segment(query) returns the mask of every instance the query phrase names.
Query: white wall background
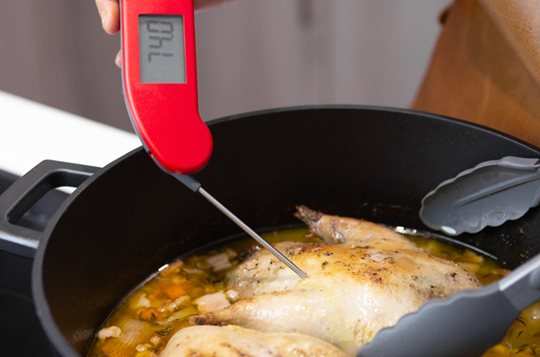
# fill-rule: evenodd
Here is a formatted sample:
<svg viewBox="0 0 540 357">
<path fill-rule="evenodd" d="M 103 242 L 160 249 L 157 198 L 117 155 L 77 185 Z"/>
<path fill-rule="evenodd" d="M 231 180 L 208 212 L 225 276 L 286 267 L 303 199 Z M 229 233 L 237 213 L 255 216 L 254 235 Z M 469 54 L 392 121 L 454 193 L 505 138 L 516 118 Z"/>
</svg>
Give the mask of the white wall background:
<svg viewBox="0 0 540 357">
<path fill-rule="evenodd" d="M 412 100 L 427 65 L 441 27 L 438 21 L 438 14 L 448 4 L 448 0 L 294 0 L 261 1 L 257 0 L 238 0 L 219 9 L 199 14 L 197 18 L 197 35 L 201 116 L 205 118 L 213 118 L 235 113 L 274 107 L 309 104 L 332 104 L 337 103 L 382 105 L 404 107 Z"/>
<path fill-rule="evenodd" d="M 437 16 L 450 0 L 238 0 L 196 16 L 200 108 L 203 119 L 208 120 L 232 114 L 275 107 L 314 104 L 368 104 L 404 107 L 411 101 L 420 82 L 440 30 Z M 17 95 L 120 128 L 131 131 L 121 92 L 120 73 L 112 62 L 119 47 L 119 36 L 108 36 L 102 30 L 93 0 L 7 0 L 0 3 L 0 90 Z M 9 112 L 0 115 L 0 124 L 10 120 Z"/>
</svg>

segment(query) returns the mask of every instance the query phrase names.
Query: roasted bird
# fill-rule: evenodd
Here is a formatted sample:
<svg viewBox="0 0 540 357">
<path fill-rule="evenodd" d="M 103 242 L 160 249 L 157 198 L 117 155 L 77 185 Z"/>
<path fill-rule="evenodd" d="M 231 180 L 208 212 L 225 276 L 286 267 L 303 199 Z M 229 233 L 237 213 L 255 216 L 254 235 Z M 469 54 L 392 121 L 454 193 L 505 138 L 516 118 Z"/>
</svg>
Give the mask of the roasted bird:
<svg viewBox="0 0 540 357">
<path fill-rule="evenodd" d="M 331 344 L 313 337 L 301 334 L 277 332 L 261 332 L 236 326 L 195 326 L 181 330 L 173 336 L 164 351 L 158 357 L 213 357 L 217 356 L 224 357 L 252 356 L 263 357 L 274 357 L 278 356 L 285 357 L 347 357 L 345 353 Z"/>
<path fill-rule="evenodd" d="M 400 317 L 419 308 L 422 304 L 431 299 L 446 297 L 459 290 L 477 288 L 482 284 L 472 275 L 457 264 L 437 258 L 425 252 L 403 236 L 379 225 L 362 220 L 325 215 L 302 206 L 295 215 L 305 222 L 313 234 L 323 239 L 325 243 L 310 243 L 284 242 L 274 245 L 309 276 L 303 281 L 265 249 L 257 251 L 230 272 L 226 278 L 228 287 L 239 293 L 240 300 L 227 308 L 194 317 L 192 321 L 201 325 L 234 325 L 266 332 L 284 332 L 305 334 L 330 342 L 352 356 L 362 345 L 371 340 L 377 331 L 384 327 L 394 325 Z"/>
</svg>

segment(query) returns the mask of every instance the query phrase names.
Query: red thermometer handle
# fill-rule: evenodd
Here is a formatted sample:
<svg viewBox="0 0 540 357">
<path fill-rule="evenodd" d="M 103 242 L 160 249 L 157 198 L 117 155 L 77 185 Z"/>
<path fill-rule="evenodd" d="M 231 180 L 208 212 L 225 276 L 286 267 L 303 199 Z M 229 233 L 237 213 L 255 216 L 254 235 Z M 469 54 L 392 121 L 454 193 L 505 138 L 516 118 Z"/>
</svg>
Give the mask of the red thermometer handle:
<svg viewBox="0 0 540 357">
<path fill-rule="evenodd" d="M 193 0 L 121 0 L 121 33 L 123 65 L 122 71 L 125 99 L 132 123 L 146 150 L 153 159 L 162 169 L 171 174 L 190 174 L 201 170 L 209 161 L 213 147 L 212 137 L 208 128 L 201 119 L 198 110 L 195 40 Z"/>
</svg>

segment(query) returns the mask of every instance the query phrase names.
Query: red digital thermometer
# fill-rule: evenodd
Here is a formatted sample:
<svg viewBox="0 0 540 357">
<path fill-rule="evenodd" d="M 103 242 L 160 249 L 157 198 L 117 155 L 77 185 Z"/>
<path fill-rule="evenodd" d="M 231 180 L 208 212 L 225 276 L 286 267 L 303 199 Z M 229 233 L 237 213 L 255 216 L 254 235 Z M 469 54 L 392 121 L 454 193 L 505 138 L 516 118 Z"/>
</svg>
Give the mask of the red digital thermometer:
<svg viewBox="0 0 540 357">
<path fill-rule="evenodd" d="M 213 143 L 211 133 L 200 117 L 198 108 L 194 17 L 192 1 L 167 0 L 163 1 L 135 0 L 123 0 L 121 6 L 121 15 L 124 95 L 132 123 L 143 144 L 146 151 L 163 170 L 171 174 L 190 174 L 201 170 L 209 161 L 213 147 Z"/>
<path fill-rule="evenodd" d="M 203 196 L 302 278 L 307 277 L 300 269 L 245 224 L 201 187 L 200 183 L 189 175 L 202 169 L 209 161 L 213 147 L 212 137 L 208 128 L 201 119 L 198 110 L 194 19 L 193 0 L 120 0 L 121 20 L 122 62 L 123 87 L 126 104 L 131 121 L 146 151 L 160 168 Z"/>
</svg>

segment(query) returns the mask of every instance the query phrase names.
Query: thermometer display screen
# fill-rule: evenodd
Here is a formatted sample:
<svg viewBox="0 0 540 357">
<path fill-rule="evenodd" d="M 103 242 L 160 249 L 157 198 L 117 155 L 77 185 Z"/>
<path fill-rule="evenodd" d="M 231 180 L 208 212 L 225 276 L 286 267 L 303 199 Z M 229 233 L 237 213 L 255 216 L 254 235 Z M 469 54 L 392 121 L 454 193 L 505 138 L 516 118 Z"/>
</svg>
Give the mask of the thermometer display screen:
<svg viewBox="0 0 540 357">
<path fill-rule="evenodd" d="M 184 40 L 184 31 L 183 16 L 179 15 L 139 15 L 139 41 L 140 63 L 140 76 L 141 83 L 186 83 L 185 49 Z"/>
</svg>

